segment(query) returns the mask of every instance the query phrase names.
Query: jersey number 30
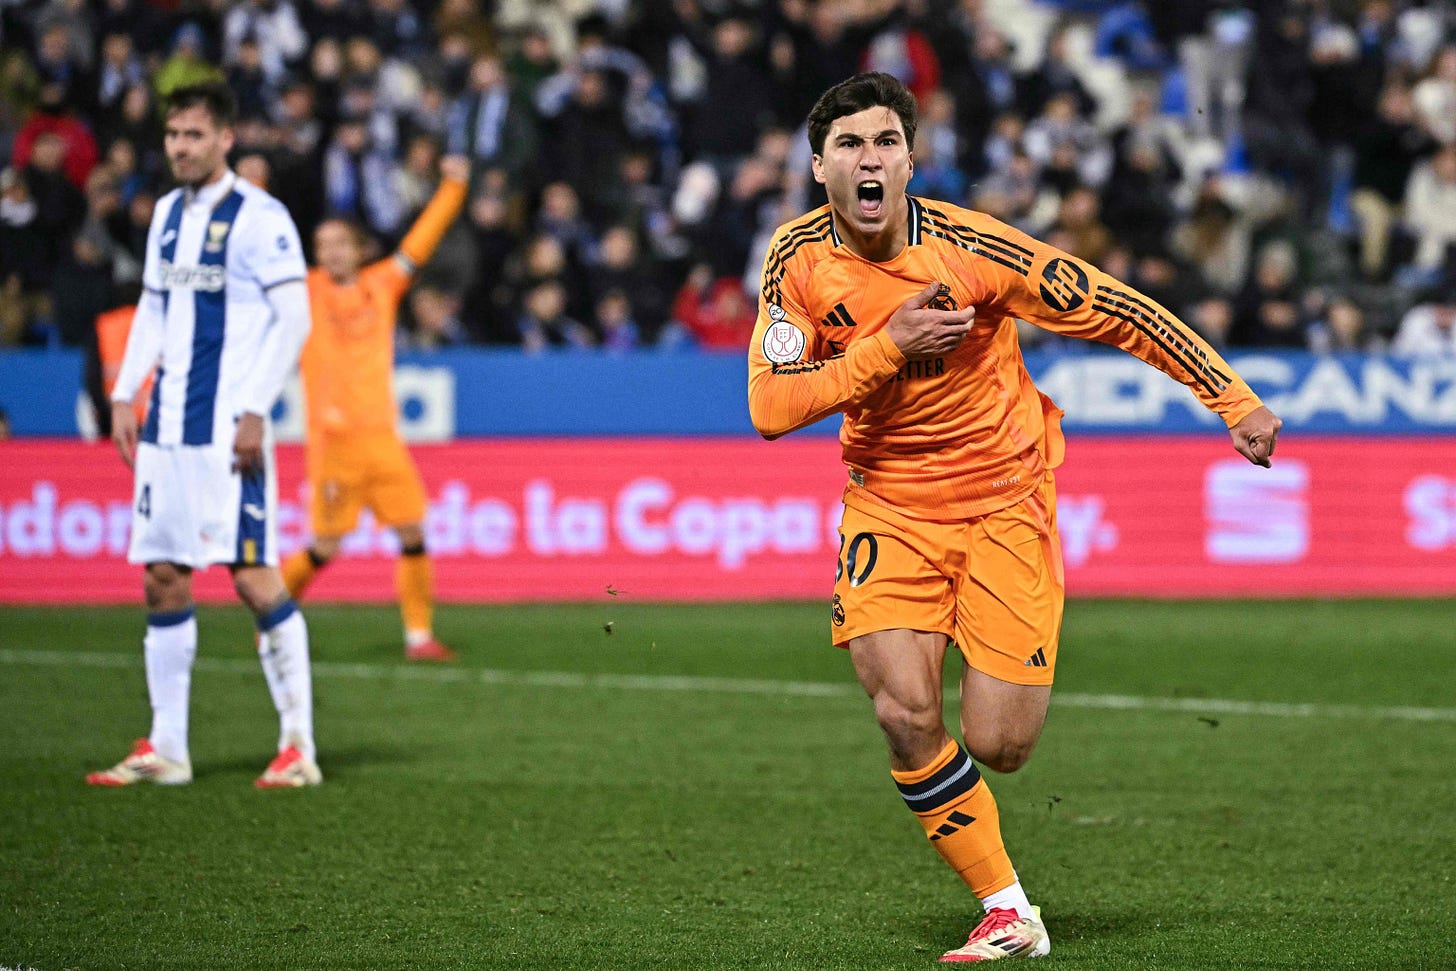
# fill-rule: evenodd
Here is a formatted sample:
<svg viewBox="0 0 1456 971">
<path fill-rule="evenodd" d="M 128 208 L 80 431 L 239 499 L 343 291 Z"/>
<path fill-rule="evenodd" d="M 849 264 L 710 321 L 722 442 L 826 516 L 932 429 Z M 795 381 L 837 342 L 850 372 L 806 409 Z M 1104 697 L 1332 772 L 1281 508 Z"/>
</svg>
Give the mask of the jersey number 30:
<svg viewBox="0 0 1456 971">
<path fill-rule="evenodd" d="M 858 587 L 869 578 L 876 564 L 878 552 L 878 540 L 873 534 L 863 532 L 856 535 L 847 544 L 844 535 L 840 535 L 839 553 L 836 568 L 836 584 L 848 572 L 851 587 Z"/>
</svg>

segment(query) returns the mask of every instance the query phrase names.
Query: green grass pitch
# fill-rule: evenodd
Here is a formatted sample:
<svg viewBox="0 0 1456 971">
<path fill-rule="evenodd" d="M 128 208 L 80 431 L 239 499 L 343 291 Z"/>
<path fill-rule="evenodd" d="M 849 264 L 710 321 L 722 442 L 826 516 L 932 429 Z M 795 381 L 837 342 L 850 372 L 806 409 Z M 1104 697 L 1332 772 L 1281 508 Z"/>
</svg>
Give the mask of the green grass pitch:
<svg viewBox="0 0 1456 971">
<path fill-rule="evenodd" d="M 138 609 L 0 610 L 0 820 L 0 967 L 38 969 L 921 969 L 964 938 L 980 908 L 933 852 L 892 788 L 878 731 L 841 652 L 828 647 L 824 604 L 675 607 L 634 604 L 627 592 L 576 607 L 442 608 L 437 627 L 465 658 L 455 669 L 404 667 L 392 609 L 309 606 L 324 787 L 306 792 L 257 792 L 250 784 L 271 753 L 276 724 L 242 610 L 204 607 L 191 719 L 195 783 L 182 789 L 91 790 L 81 776 L 116 760 L 148 725 Z M 1072 602 L 1068 609 L 1052 712 L 1038 752 L 1021 773 L 991 777 L 1009 850 L 1054 939 L 1046 969 L 1456 968 L 1456 624 L 1451 601 L 1221 603 Z"/>
</svg>

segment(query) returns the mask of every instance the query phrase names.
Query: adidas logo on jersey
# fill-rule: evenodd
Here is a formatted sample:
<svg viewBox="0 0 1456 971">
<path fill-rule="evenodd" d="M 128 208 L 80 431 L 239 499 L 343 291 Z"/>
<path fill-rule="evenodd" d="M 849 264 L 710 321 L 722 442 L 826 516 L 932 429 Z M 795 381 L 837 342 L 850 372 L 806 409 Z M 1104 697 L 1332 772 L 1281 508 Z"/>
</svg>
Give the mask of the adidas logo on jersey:
<svg viewBox="0 0 1456 971">
<path fill-rule="evenodd" d="M 845 327 L 852 328 L 857 324 L 842 302 L 836 304 L 834 308 L 821 322 L 821 326 L 828 327 Z"/>
<path fill-rule="evenodd" d="M 1024 666 L 1035 667 L 1047 667 L 1048 663 L 1045 657 L 1044 648 L 1039 648 L 1024 664 Z"/>
</svg>

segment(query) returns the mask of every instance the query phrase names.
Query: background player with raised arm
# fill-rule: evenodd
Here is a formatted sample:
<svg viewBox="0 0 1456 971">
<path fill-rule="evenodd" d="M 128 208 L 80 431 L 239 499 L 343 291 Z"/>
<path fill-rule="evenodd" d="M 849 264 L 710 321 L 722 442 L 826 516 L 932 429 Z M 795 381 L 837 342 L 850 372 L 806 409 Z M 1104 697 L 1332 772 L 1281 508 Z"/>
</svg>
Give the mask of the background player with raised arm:
<svg viewBox="0 0 1456 971">
<path fill-rule="evenodd" d="M 164 148 L 172 176 L 181 185 L 158 201 L 147 241 L 142 298 L 111 397 L 114 442 L 136 473 L 129 561 L 146 564 L 145 593 L 149 616 L 144 646 L 147 681 L 153 712 L 152 729 L 116 767 L 87 777 L 92 785 L 185 784 L 192 778 L 188 741 L 189 676 L 198 645 L 190 574 L 212 564 L 228 564 L 237 594 L 257 617 L 260 659 L 281 723 L 278 753 L 256 783 L 261 787 L 289 787 L 320 783 L 313 734 L 311 678 L 306 624 L 277 571 L 276 532 L 277 497 L 269 414 L 309 332 L 309 310 L 302 250 L 295 225 L 281 202 L 233 174 L 226 164 L 236 107 L 231 91 L 220 82 L 177 88 L 166 99 Z M 139 431 L 131 400 L 159 362 L 147 417 Z"/>
<path fill-rule="evenodd" d="M 318 570 L 336 555 L 342 538 L 356 526 L 361 508 L 368 505 L 377 519 L 395 530 L 402 550 L 396 568 L 396 585 L 403 621 L 407 659 L 450 662 L 455 655 L 432 635 L 433 580 L 422 528 L 427 500 L 421 477 L 397 430 L 397 407 L 393 387 L 394 341 L 397 309 L 418 268 L 429 260 L 466 199 L 469 160 L 452 156 L 440 161 L 442 183 L 393 255 L 363 267 L 363 230 L 343 219 L 326 219 L 315 232 L 316 268 L 308 273 L 308 286 L 315 324 L 300 360 L 308 419 L 307 470 L 311 491 L 312 545 L 291 555 L 282 566 L 285 583 L 293 596 L 299 598 Z"/>
<path fill-rule="evenodd" d="M 833 642 L 846 648 L 888 742 L 893 780 L 938 852 L 980 898 L 986 916 L 944 961 L 963 962 L 1047 954 L 1051 942 L 1003 847 L 996 804 L 976 763 L 1007 773 L 1023 766 L 1040 736 L 1051 693 L 1064 596 L 1053 471 L 1063 458 L 1060 412 L 1032 383 L 1020 357 L 1015 320 L 1123 348 L 1184 384 L 1229 426 L 1235 448 L 1256 465 L 1269 465 L 1280 423 L 1214 350 L 1161 306 L 1104 273 L 981 213 L 907 195 L 916 123 L 914 98 L 889 74 L 861 74 L 826 91 L 808 116 L 814 177 L 826 187 L 829 204 L 778 229 L 764 263 L 759 320 L 750 347 L 749 406 L 755 426 L 770 440 L 842 411 L 841 443 L 848 474 L 832 615 Z M 961 745 L 947 732 L 942 715 L 941 673 L 946 648 L 952 641 L 962 653 Z"/>
</svg>

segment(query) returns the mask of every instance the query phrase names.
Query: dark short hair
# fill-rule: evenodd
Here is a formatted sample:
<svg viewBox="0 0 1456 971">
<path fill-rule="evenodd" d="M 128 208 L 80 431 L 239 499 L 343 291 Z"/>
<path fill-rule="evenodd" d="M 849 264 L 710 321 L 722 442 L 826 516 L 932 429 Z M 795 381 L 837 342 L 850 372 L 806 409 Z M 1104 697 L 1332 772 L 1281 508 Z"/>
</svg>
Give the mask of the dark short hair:
<svg viewBox="0 0 1456 971">
<path fill-rule="evenodd" d="M 164 118 L 175 112 L 189 109 L 200 105 L 205 108 L 218 129 L 232 127 L 236 122 L 238 110 L 236 99 L 228 85 L 221 81 L 211 81 L 177 87 L 164 96 Z"/>
<path fill-rule="evenodd" d="M 830 88 L 822 94 L 808 114 L 808 136 L 814 155 L 822 155 L 828 131 L 836 119 L 878 106 L 890 108 L 899 116 L 904 130 L 907 146 L 913 147 L 917 123 L 915 98 L 897 78 L 882 72 L 870 72 L 856 75 Z"/>
</svg>

